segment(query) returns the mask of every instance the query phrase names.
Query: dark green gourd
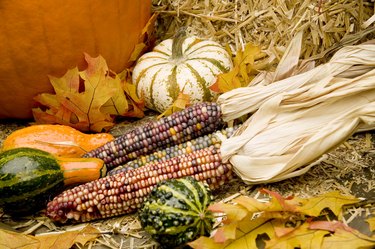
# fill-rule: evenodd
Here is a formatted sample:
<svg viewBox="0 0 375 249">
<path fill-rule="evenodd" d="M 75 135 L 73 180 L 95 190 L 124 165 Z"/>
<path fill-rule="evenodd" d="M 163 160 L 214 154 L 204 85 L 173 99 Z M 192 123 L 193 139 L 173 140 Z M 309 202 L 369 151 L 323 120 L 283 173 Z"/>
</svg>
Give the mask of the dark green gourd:
<svg viewBox="0 0 375 249">
<path fill-rule="evenodd" d="M 0 153 L 0 206 L 6 213 L 15 214 L 29 214 L 37 210 L 46 205 L 46 203 L 64 187 L 64 179 L 63 174 L 57 161 L 51 154 L 37 149 L 27 148 L 19 148 Z"/>
<path fill-rule="evenodd" d="M 208 205 L 211 203 L 212 199 L 210 191 L 207 186 L 191 177 L 166 180 L 161 182 L 155 187 L 147 198 L 139 212 L 139 217 L 143 228 L 164 248 L 172 248 L 180 246 L 199 237 L 201 235 L 207 235 L 211 232 L 214 220 L 211 212 L 207 210 Z"/>
</svg>

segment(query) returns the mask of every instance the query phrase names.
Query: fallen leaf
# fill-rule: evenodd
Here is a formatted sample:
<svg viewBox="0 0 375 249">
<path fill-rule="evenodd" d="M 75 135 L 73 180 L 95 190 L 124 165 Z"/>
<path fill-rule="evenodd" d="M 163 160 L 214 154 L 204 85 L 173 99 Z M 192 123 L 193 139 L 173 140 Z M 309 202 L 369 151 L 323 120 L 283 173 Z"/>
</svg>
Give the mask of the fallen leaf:
<svg viewBox="0 0 375 249">
<path fill-rule="evenodd" d="M 284 236 L 280 237 L 274 237 L 267 241 L 266 242 L 266 249 L 288 249 L 301 248 L 316 249 L 320 249 L 323 242 L 324 236 L 330 233 L 328 231 L 320 230 L 313 230 L 309 229 L 309 225 L 306 223 L 300 226 Z"/>
<path fill-rule="evenodd" d="M 7 249 L 39 249 L 41 244 L 39 240 L 34 237 L 29 235 L 25 235 L 21 233 L 6 230 L 0 229 L 0 248 Z"/>
<path fill-rule="evenodd" d="M 266 212 L 281 212 L 279 211 L 285 212 L 289 211 L 292 212 L 296 211 L 297 205 L 299 205 L 299 201 L 295 201 L 294 199 L 290 198 L 285 198 L 283 197 L 279 194 L 275 192 L 264 189 L 260 191 L 268 194 L 272 197 L 269 201 L 265 202 L 260 202 L 259 200 L 245 196 L 240 196 L 233 201 L 241 205 L 247 209 L 248 211 L 252 213 L 268 211 Z"/>
<path fill-rule="evenodd" d="M 299 212 L 303 213 L 307 215 L 316 217 L 320 215 L 321 211 L 326 208 L 328 208 L 337 216 L 339 215 L 344 205 L 359 203 L 359 199 L 352 196 L 346 196 L 341 194 L 337 191 L 332 191 L 334 192 L 329 192 L 323 195 L 306 199 L 303 205 L 297 208 Z"/>
<path fill-rule="evenodd" d="M 43 235 L 39 235 L 35 236 L 41 243 L 40 249 L 62 249 L 71 248 L 75 243 L 79 243 L 82 247 L 88 242 L 96 239 L 100 235 L 100 231 L 90 225 L 86 225 L 83 229 L 75 231 L 68 231 L 61 233 L 54 234 L 52 233 L 48 233 Z"/>
<path fill-rule="evenodd" d="M 371 231 L 375 231 L 375 217 L 371 217 L 371 218 L 366 219 L 366 221 L 369 225 L 370 232 Z"/>
<path fill-rule="evenodd" d="M 326 230 L 331 232 L 335 232 L 337 229 L 341 229 L 350 232 L 356 231 L 354 229 L 348 226 L 341 222 L 337 221 L 312 221 L 314 222 L 309 222 L 309 228 L 317 230 L 317 229 L 322 230 Z"/>
<path fill-rule="evenodd" d="M 239 78 L 238 77 L 240 70 L 239 66 L 235 65 L 232 70 L 226 73 L 220 74 L 217 77 L 216 82 L 212 85 L 210 87 L 211 90 L 215 92 L 222 93 L 227 92 L 236 88 L 237 88 L 241 87 L 241 83 Z"/>
<path fill-rule="evenodd" d="M 219 243 L 224 243 L 229 240 L 232 239 L 232 240 L 236 238 L 236 230 L 238 226 L 239 225 L 235 222 L 231 222 L 233 223 L 230 223 L 226 226 L 225 226 L 218 228 L 215 234 L 214 238 L 214 242 Z"/>
<path fill-rule="evenodd" d="M 60 78 L 50 76 L 50 81 L 55 91 L 55 94 L 43 93 L 35 97 L 35 100 L 40 103 L 43 107 L 34 108 L 33 113 L 36 123 L 56 123 L 70 126 L 82 131 L 88 131 L 101 132 L 106 131 L 114 126 L 114 118 L 117 116 L 128 116 L 143 117 L 142 101 L 136 95 L 134 90 L 125 91 L 132 87 L 122 80 L 120 75 L 116 75 L 109 70 L 103 57 L 99 56 L 94 59 L 85 53 L 85 59 L 88 65 L 86 69 L 80 72 L 77 67 L 69 70 Z"/>
<path fill-rule="evenodd" d="M 236 221 L 239 221 L 245 218 L 248 214 L 248 212 L 243 206 L 223 203 L 214 203 L 208 207 L 208 211 L 209 210 L 216 213 L 223 213 L 225 214 L 225 218 L 223 221 L 224 224 Z"/>
<path fill-rule="evenodd" d="M 344 249 L 371 249 L 375 248 L 375 238 L 373 237 L 369 237 L 356 231 L 352 231 L 350 232 L 346 230 L 339 228 L 337 230 L 336 228 L 335 233 L 334 233 L 329 236 L 324 238 L 322 246 L 319 248 L 324 249 L 331 249 L 335 248 Z"/>
<path fill-rule="evenodd" d="M 202 237 L 195 241 L 189 243 L 190 247 L 204 249 L 234 249 L 243 248 L 247 249 L 264 248 L 259 243 L 259 241 L 266 244 L 265 248 L 276 249 L 285 249 L 304 248 L 317 249 L 322 248 L 323 243 L 333 244 L 337 242 L 331 237 L 339 230 L 339 238 L 345 236 L 354 241 L 354 237 L 345 233 L 352 233 L 361 244 L 368 245 L 362 241 L 368 237 L 349 227 L 340 221 L 331 221 L 323 220 L 327 218 L 322 212 L 323 209 L 330 208 L 339 218 L 344 205 L 357 203 L 358 199 L 351 196 L 344 196 L 337 192 L 332 192 L 308 199 L 304 199 L 293 197 L 283 197 L 279 193 L 263 189 L 260 192 L 268 195 L 270 201 L 261 201 L 257 199 L 245 196 L 240 196 L 234 199 L 229 203 L 215 203 L 209 206 L 209 210 L 223 218 L 220 225 L 211 237 Z M 333 246 L 331 248 L 342 248 Z M 370 238 L 371 242 L 375 238 Z M 350 242 L 352 246 L 355 242 Z M 328 242 L 324 241 L 328 238 Z"/>
<path fill-rule="evenodd" d="M 227 238 L 224 240 L 222 240 L 223 233 L 218 231 L 219 234 L 216 232 L 213 238 L 201 237 L 196 240 L 187 244 L 194 249 L 240 249 L 253 249 L 257 248 L 257 239 L 260 235 L 265 234 L 270 234 L 275 233 L 271 223 L 267 222 L 261 219 L 257 219 L 253 221 L 250 219 L 244 219 L 243 221 L 238 223 L 237 228 L 235 232 L 235 240 Z M 230 225 L 232 228 L 233 230 L 233 225 Z M 216 235 L 219 237 L 215 239 Z M 243 227 L 246 230 L 242 230 Z"/>
<path fill-rule="evenodd" d="M 221 249 L 225 247 L 225 245 L 223 244 L 217 243 L 213 240 L 211 238 L 204 236 L 202 236 L 197 239 L 193 241 L 188 243 L 188 244 L 191 248 L 198 249 Z"/>
<path fill-rule="evenodd" d="M 154 13 L 150 18 L 145 26 L 142 30 L 141 34 L 139 38 L 140 43 L 137 44 L 134 49 L 130 57 L 126 66 L 127 68 L 131 66 L 137 61 L 140 56 L 149 50 L 149 48 L 153 47 L 155 42 L 154 30 L 155 28 L 155 23 L 158 16 L 158 13 Z"/>
<path fill-rule="evenodd" d="M 255 76 L 259 72 L 256 70 L 255 61 L 258 59 L 264 57 L 265 54 L 261 52 L 260 47 L 254 45 L 250 43 L 247 43 L 244 49 L 239 49 L 236 53 L 233 59 L 234 65 L 232 69 L 228 72 L 224 73 L 218 75 L 216 82 L 209 88 L 213 91 L 219 93 L 223 93 L 227 92 L 236 88 L 247 86 Z"/>
<path fill-rule="evenodd" d="M 176 99 L 169 108 L 168 108 L 162 113 L 157 117 L 159 118 L 171 115 L 172 113 L 180 111 L 184 109 L 188 106 L 190 105 L 190 97 L 189 95 L 182 92 L 179 92 L 179 93 Z"/>
</svg>

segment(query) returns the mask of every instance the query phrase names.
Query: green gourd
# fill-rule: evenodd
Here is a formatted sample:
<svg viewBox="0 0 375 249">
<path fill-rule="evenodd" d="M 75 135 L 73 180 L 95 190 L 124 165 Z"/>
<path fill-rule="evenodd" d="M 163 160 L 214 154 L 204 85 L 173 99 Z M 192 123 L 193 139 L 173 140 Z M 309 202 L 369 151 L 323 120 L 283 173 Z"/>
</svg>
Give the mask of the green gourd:
<svg viewBox="0 0 375 249">
<path fill-rule="evenodd" d="M 6 213 L 13 215 L 27 215 L 40 210 L 46 207 L 47 202 L 64 189 L 65 186 L 77 184 L 93 180 L 105 175 L 106 171 L 103 160 L 95 158 L 64 158 L 56 157 L 48 152 L 33 148 L 22 147 L 9 150 L 0 153 L 0 207 Z"/>
<path fill-rule="evenodd" d="M 212 202 L 211 192 L 206 185 L 196 180 L 192 177 L 165 180 L 157 184 L 145 201 L 142 207 L 139 211 L 139 216 L 142 227 L 164 248 L 172 248 L 180 246 L 197 238 L 202 235 L 209 235 L 212 229 L 214 220 L 211 212 L 207 210 L 208 205 Z"/>
</svg>

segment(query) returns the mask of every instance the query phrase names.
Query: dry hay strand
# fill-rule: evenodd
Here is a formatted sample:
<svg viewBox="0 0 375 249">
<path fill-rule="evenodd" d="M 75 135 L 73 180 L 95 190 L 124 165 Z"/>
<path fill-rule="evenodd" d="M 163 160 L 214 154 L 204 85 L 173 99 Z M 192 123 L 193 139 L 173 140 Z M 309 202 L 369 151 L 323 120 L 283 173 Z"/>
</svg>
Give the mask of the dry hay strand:
<svg viewBox="0 0 375 249">
<path fill-rule="evenodd" d="M 297 0 L 191 0 L 153 0 L 153 11 L 159 14 L 157 22 L 156 36 L 160 39 L 170 38 L 180 26 L 186 26 L 191 34 L 207 39 L 213 39 L 224 45 L 228 43 L 233 52 L 243 49 L 246 42 L 258 45 L 273 59 L 273 63 L 277 64 L 292 38 L 301 30 L 304 34 L 304 42 L 301 55 L 301 59 L 319 59 L 321 63 L 327 61 L 328 57 L 337 49 L 338 45 L 347 45 L 374 38 L 374 28 L 370 26 L 374 20 L 374 2 L 370 0 L 307 0 L 303 1 Z"/>
</svg>

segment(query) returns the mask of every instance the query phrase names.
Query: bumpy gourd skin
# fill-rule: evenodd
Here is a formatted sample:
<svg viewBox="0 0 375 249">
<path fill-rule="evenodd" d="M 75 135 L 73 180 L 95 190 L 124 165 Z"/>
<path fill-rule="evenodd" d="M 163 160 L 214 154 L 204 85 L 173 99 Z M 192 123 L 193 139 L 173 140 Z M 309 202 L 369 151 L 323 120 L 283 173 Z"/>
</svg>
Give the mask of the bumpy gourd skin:
<svg viewBox="0 0 375 249">
<path fill-rule="evenodd" d="M 139 217 L 143 228 L 164 248 L 172 248 L 180 246 L 195 239 L 201 235 L 209 235 L 212 229 L 213 223 L 213 215 L 206 209 L 212 200 L 210 190 L 202 183 L 197 181 L 191 177 L 167 180 L 159 183 L 153 190 L 144 203 L 139 212 Z"/>
<path fill-rule="evenodd" d="M 18 148 L 0 153 L 0 206 L 6 213 L 22 215 L 30 214 L 43 208 L 50 199 L 63 189 L 64 185 L 64 177 L 59 165 L 55 158 L 50 154 L 40 150 L 29 148 Z"/>
</svg>

